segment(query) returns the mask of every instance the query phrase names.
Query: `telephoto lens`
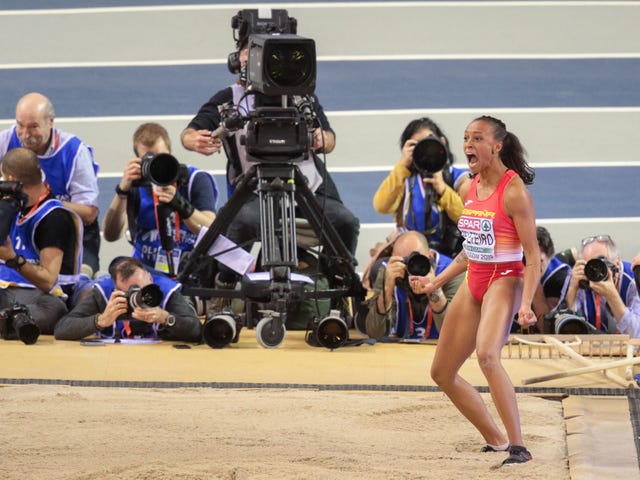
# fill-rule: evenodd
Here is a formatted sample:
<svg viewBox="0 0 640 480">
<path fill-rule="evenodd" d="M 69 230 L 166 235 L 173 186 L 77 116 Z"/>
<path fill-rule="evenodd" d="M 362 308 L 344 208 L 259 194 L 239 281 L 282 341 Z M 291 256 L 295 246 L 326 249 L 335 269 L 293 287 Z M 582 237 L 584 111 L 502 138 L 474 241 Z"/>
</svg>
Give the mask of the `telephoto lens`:
<svg viewBox="0 0 640 480">
<path fill-rule="evenodd" d="M 206 344 L 212 348 L 219 349 L 224 347 L 233 342 L 240 330 L 237 316 L 230 311 L 224 310 L 221 312 L 210 310 L 207 314 L 205 323 L 203 327 L 203 338 Z"/>
<path fill-rule="evenodd" d="M 609 262 L 603 257 L 598 257 L 590 260 L 585 264 L 584 273 L 588 280 L 595 282 L 599 282 L 604 280 L 608 277 L 609 271 Z"/>
<path fill-rule="evenodd" d="M 348 327 L 346 323 L 342 318 L 338 310 L 331 310 L 328 316 L 319 321 L 316 330 L 317 339 L 319 344 L 324 347 L 332 350 L 343 346 L 348 341 Z"/>
<path fill-rule="evenodd" d="M 430 176 L 442 170 L 446 166 L 448 159 L 447 147 L 434 135 L 431 135 L 418 142 L 415 146 L 413 151 L 412 162 L 413 167 L 423 176 Z"/>
</svg>

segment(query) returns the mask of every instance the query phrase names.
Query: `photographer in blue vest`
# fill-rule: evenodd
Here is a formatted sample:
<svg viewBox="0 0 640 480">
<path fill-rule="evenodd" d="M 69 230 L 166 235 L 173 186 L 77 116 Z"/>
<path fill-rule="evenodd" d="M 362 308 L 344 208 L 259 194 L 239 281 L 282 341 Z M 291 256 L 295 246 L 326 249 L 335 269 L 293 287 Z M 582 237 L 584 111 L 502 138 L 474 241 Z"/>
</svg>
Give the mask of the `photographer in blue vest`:
<svg viewBox="0 0 640 480">
<path fill-rule="evenodd" d="M 42 181 L 42 173 L 37 155 L 31 149 L 17 148 L 9 151 L 2 158 L 1 170 L 3 181 L 21 183 L 21 193 L 13 196 L 15 209 L 8 208 L 10 198 L 3 198 L 0 220 L 0 228 L 10 233 L 0 240 L 0 306 L 4 308 L 18 303 L 25 305 L 42 334 L 51 334 L 58 319 L 67 312 L 66 300 L 71 294 L 79 276 L 82 259 L 82 223 L 79 216 L 56 199 L 48 185 Z"/>
<path fill-rule="evenodd" d="M 98 221 L 98 184 L 97 180 L 98 166 L 94 159 L 93 149 L 76 136 L 55 127 L 55 112 L 51 101 L 42 94 L 33 92 L 23 96 L 16 105 L 16 124 L 9 129 L 0 132 L 0 157 L 13 148 L 22 147 L 30 149 L 38 156 L 45 181 L 49 186 L 53 195 L 81 218 L 84 226 L 83 243 L 83 270 L 90 276 L 99 270 L 100 233 Z"/>
<path fill-rule="evenodd" d="M 61 340 L 78 340 L 93 336 L 109 339 L 144 338 L 197 342 L 201 339 L 201 324 L 192 306 L 180 292 L 181 284 L 160 273 L 147 270 L 139 259 L 128 257 L 116 257 L 109 267 L 109 274 L 96 279 L 92 287 L 83 293 L 75 307 L 58 322 L 55 329 L 55 338 Z"/>
<path fill-rule="evenodd" d="M 213 176 L 206 171 L 189 166 L 181 165 L 177 178 L 168 185 L 156 185 L 151 181 L 142 181 L 142 159 L 171 153 L 171 141 L 165 128 L 156 123 L 144 123 L 137 128 L 133 135 L 133 148 L 135 156 L 126 165 L 112 201 L 103 219 L 103 235 L 106 241 L 112 242 L 120 239 L 126 225 L 129 231 L 130 241 L 134 246 L 133 256 L 140 259 L 145 266 L 169 274 L 171 266 L 175 273 L 179 273 L 180 261 L 185 254 L 193 250 L 197 236 L 202 227 L 209 227 L 216 217 L 215 210 L 218 192 Z M 165 214 L 171 226 L 168 232 L 171 258 L 172 263 L 169 265 L 169 254 L 163 246 L 159 225 L 162 225 L 162 206 L 168 207 Z"/>
<path fill-rule="evenodd" d="M 455 277 L 438 290 L 427 295 L 414 293 L 407 279 L 409 275 L 427 276 L 433 278 L 448 266 L 452 259 L 430 248 L 427 240 L 422 233 L 415 231 L 407 231 L 395 239 L 390 257 L 377 269 L 373 289 L 373 296 L 368 300 L 369 308 L 365 322 L 365 332 L 370 338 L 400 341 L 421 341 L 429 338 L 434 339 L 438 338 L 448 303 L 454 295 L 464 278 L 462 274 Z"/>
<path fill-rule="evenodd" d="M 566 305 L 577 314 L 583 317 L 600 333 L 622 333 L 634 338 L 640 337 L 640 300 L 630 263 L 621 260 L 614 240 L 608 235 L 597 235 L 584 238 L 581 243 L 581 258 L 576 261 L 571 273 L 571 277 L 565 298 Z"/>
</svg>

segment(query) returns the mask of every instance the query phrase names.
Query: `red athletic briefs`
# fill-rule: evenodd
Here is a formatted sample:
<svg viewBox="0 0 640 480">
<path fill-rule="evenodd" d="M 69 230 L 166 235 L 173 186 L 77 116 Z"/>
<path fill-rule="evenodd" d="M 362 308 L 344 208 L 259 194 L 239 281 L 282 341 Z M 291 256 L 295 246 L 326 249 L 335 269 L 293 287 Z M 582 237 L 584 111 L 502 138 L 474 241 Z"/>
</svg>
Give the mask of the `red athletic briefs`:
<svg viewBox="0 0 640 480">
<path fill-rule="evenodd" d="M 515 276 L 522 278 L 524 275 L 524 265 L 522 261 L 513 261 L 515 262 L 493 263 L 489 263 L 469 262 L 467 273 L 467 282 L 472 296 L 480 303 L 482 303 L 483 298 L 490 285 L 500 278 Z"/>
</svg>

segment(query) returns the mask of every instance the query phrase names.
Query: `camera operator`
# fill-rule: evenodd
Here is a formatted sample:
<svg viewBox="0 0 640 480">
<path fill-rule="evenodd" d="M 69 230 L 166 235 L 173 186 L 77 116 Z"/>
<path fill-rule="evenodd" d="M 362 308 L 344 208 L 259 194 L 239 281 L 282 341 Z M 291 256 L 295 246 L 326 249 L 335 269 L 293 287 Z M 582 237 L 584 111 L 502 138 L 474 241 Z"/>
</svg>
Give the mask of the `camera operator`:
<svg viewBox="0 0 640 480">
<path fill-rule="evenodd" d="M 254 95 L 246 95 L 245 82 L 243 78 L 249 54 L 249 38 L 255 26 L 246 23 L 240 31 L 236 40 L 239 79 L 236 83 L 219 91 L 204 104 L 181 135 L 182 144 L 186 149 L 206 155 L 217 153 L 223 148 L 227 157 L 226 169 L 229 195 L 231 195 L 239 175 L 247 172 L 251 165 L 247 158 L 246 146 L 242 145 L 240 139 L 245 132 L 241 129 L 232 135 L 221 138 L 212 138 L 212 131 L 219 127 L 222 119 L 218 108 L 230 104 L 245 116 L 254 109 Z M 316 197 L 327 218 L 333 225 L 349 251 L 355 255 L 359 231 L 359 221 L 342 203 L 336 187 L 317 154 L 330 153 L 335 147 L 335 134 L 316 96 L 313 94 L 310 107 L 315 114 L 320 126 L 313 131 L 313 139 L 309 159 L 296 163 L 307 180 L 307 184 Z M 242 244 L 258 236 L 260 227 L 259 204 L 257 194 L 244 204 L 227 229 L 226 236 L 237 244 Z M 237 280 L 231 272 L 221 271 L 221 283 L 232 284 Z M 257 15 L 257 11 L 241 11 L 238 15 Z"/>
<path fill-rule="evenodd" d="M 134 249 L 133 256 L 142 260 L 145 266 L 165 273 L 169 272 L 167 252 L 163 250 L 159 233 L 157 209 L 160 204 L 168 205 L 172 211 L 170 222 L 172 226 L 171 234 L 174 239 L 173 259 L 174 265 L 179 265 L 180 257 L 193 249 L 199 232 L 202 226 L 209 227 L 215 218 L 215 206 L 217 198 L 217 189 L 213 176 L 207 172 L 190 166 L 183 178 L 179 178 L 172 184 L 164 186 L 151 185 L 149 181 L 141 185 L 141 158 L 148 154 L 171 154 L 171 144 L 169 135 L 165 128 L 156 123 L 146 123 L 139 126 L 133 134 L 133 149 L 136 156 L 130 160 L 125 167 L 114 197 L 103 219 L 103 234 L 106 241 L 113 242 L 120 238 L 126 223 Z"/>
<path fill-rule="evenodd" d="M 201 324 L 194 310 L 180 292 L 181 285 L 159 273 L 152 273 L 146 269 L 140 260 L 132 257 L 116 257 L 109 267 L 109 275 L 98 278 L 91 289 L 70 312 L 61 318 L 55 329 L 55 338 L 61 340 L 78 340 L 95 335 L 102 338 L 158 338 L 169 340 L 199 342 L 201 334 Z M 143 289 L 153 284 L 157 285 L 163 295 L 156 307 L 138 306 L 132 308 L 129 296 L 133 288 Z"/>
<path fill-rule="evenodd" d="M 397 227 L 424 232 L 431 246 L 440 252 L 452 257 L 462 249 L 462 238 L 456 224 L 461 214 L 470 183 L 470 179 L 467 171 L 453 166 L 454 158 L 448 147 L 449 141 L 438 125 L 432 120 L 426 117 L 413 120 L 406 126 L 400 138 L 401 158 L 390 173 L 379 186 L 373 198 L 374 209 L 383 214 L 393 213 Z M 447 160 L 443 168 L 437 171 L 427 173 L 417 168 L 414 153 L 417 144 L 431 136 L 440 142 L 445 150 Z"/>
<path fill-rule="evenodd" d="M 93 149 L 73 134 L 57 129 L 54 124 L 55 116 L 54 107 L 49 99 L 40 93 L 30 93 L 23 96 L 18 102 L 16 108 L 16 125 L 0 133 L 0 157 L 13 148 L 20 147 L 28 148 L 38 155 L 45 180 L 49 184 L 52 194 L 66 206 L 80 216 L 84 224 L 83 245 L 83 270 L 91 276 L 99 270 L 100 230 L 98 222 L 98 185 L 97 178 L 98 166 L 94 159 Z"/>
<path fill-rule="evenodd" d="M 428 295 L 415 294 L 406 280 L 409 274 L 416 274 L 416 272 L 407 272 L 414 251 L 429 259 L 434 268 L 430 268 L 427 277 L 433 278 L 450 264 L 452 259 L 430 248 L 428 242 L 421 232 L 409 231 L 402 234 L 395 240 L 391 257 L 378 269 L 372 296 L 368 301 L 369 309 L 366 319 L 366 335 L 378 339 L 391 335 L 397 338 L 417 341 L 427 338 L 438 338 L 448 303 L 454 295 L 464 278 L 463 274 L 454 277 L 440 289 Z"/>
<path fill-rule="evenodd" d="M 581 243 L 581 258 L 576 261 L 571 273 L 571 278 L 566 294 L 567 306 L 583 317 L 598 330 L 607 333 L 624 333 L 633 338 L 640 337 L 640 299 L 635 285 L 630 263 L 621 261 L 615 242 L 609 235 L 600 235 L 585 237 Z"/>
<path fill-rule="evenodd" d="M 26 197 L 22 207 L 12 218 L 1 218 L 2 222 L 12 222 L 9 237 L 2 239 L 4 244 L 0 246 L 0 292 L 0 306 L 5 307 L 18 303 L 26 305 L 41 334 L 52 334 L 57 321 L 68 310 L 65 303 L 79 277 L 82 258 L 82 222 L 80 217 L 54 197 L 48 185 L 42 181 L 42 172 L 37 155 L 31 150 L 24 148 L 15 148 L 6 153 L 2 159 L 1 169 L 3 180 L 22 182 L 22 190 Z"/>
</svg>

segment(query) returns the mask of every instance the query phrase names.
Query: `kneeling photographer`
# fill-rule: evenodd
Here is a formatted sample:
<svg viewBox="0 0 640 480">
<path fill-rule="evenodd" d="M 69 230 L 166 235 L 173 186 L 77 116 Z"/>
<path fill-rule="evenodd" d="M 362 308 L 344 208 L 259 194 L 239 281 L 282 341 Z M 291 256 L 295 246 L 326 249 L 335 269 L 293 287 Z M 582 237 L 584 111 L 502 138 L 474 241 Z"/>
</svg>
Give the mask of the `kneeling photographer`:
<svg viewBox="0 0 640 480">
<path fill-rule="evenodd" d="M 428 117 L 412 120 L 405 128 L 400 139 L 401 155 L 400 159 L 378 188 L 374 196 L 373 205 L 376 211 L 383 214 L 393 214 L 397 227 L 424 232 L 432 248 L 452 258 L 462 249 L 462 237 L 457 227 L 457 222 L 461 214 L 470 183 L 470 179 L 467 171 L 453 166 L 454 158 L 448 146 L 448 140 L 438 125 Z"/>
<path fill-rule="evenodd" d="M 369 308 L 365 322 L 365 332 L 369 337 L 377 339 L 385 338 L 409 341 L 420 341 L 426 338 L 438 338 L 448 303 L 454 295 L 464 278 L 462 274 L 455 277 L 441 289 L 428 295 L 414 293 L 408 281 L 408 275 L 429 276 L 433 277 L 446 268 L 453 261 L 448 257 L 430 248 L 428 242 L 422 232 L 408 231 L 399 236 L 394 243 L 392 252 L 387 262 L 378 269 L 374 286 L 374 294 L 368 302 Z"/>
<path fill-rule="evenodd" d="M 604 333 L 620 333 L 627 334 L 631 337 L 640 337 L 640 298 L 637 291 L 630 263 L 621 261 L 615 242 L 609 235 L 599 235 L 584 238 L 581 243 L 581 258 L 576 261 L 571 273 L 571 278 L 565 297 L 566 305 L 579 315 L 583 317 L 598 331 Z"/>
<path fill-rule="evenodd" d="M 96 280 L 91 289 L 81 295 L 80 300 L 74 308 L 57 323 L 55 330 L 55 338 L 61 340 L 78 340 L 95 335 L 101 338 L 156 338 L 181 341 L 198 342 L 201 337 L 201 324 L 193 308 L 180 293 L 181 285 L 159 273 L 152 273 L 145 269 L 141 261 L 131 257 L 116 257 L 109 266 L 109 276 L 104 276 Z"/>
</svg>

